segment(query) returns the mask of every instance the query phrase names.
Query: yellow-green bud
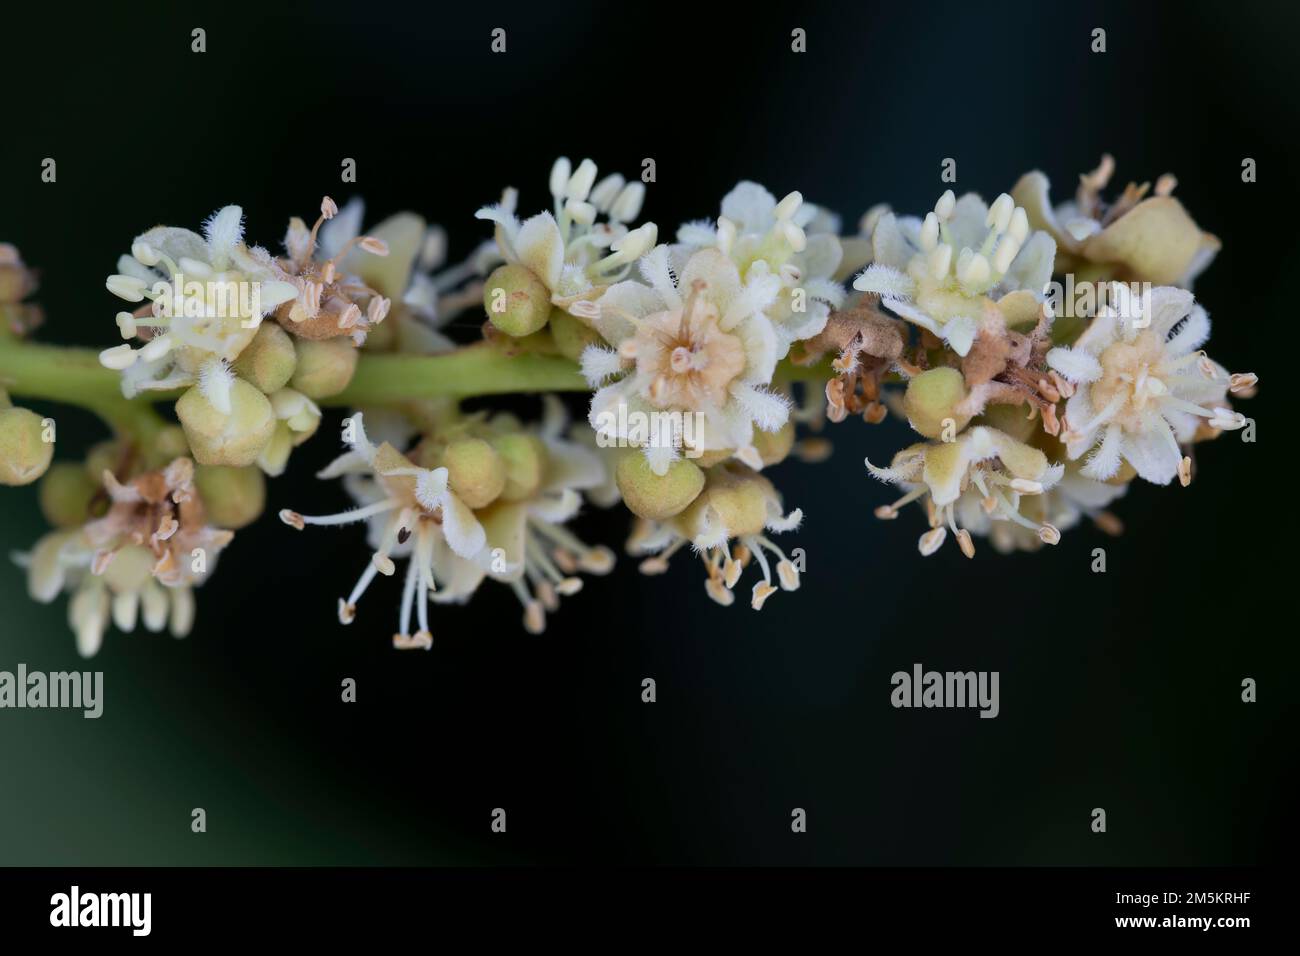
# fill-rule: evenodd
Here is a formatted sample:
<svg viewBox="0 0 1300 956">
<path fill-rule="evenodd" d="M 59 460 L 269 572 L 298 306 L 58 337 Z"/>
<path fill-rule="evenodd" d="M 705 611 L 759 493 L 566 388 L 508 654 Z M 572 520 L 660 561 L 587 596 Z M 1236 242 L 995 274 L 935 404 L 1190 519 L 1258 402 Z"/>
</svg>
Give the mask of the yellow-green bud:
<svg viewBox="0 0 1300 956">
<path fill-rule="evenodd" d="M 712 467 L 731 458 L 735 453 L 735 448 L 728 448 L 724 449 L 716 449 L 704 451 L 695 457 L 691 458 L 692 462 L 702 469 L 707 469 Z"/>
<path fill-rule="evenodd" d="M 117 469 L 123 462 L 125 447 L 125 443 L 119 440 L 110 439 L 97 443 L 91 447 L 87 455 L 85 465 L 87 474 L 97 486 L 102 482 L 102 476 L 105 471 L 116 473 Z"/>
<path fill-rule="evenodd" d="M 265 480 L 260 470 L 255 467 L 199 466 L 195 469 L 194 482 L 209 523 L 220 528 L 235 530 L 246 526 L 259 517 L 264 508 L 266 495 Z"/>
<path fill-rule="evenodd" d="M 551 310 L 550 293 L 544 283 L 527 267 L 517 264 L 504 264 L 492 272 L 484 286 L 484 306 L 490 321 L 499 330 L 516 338 L 534 333 L 546 325 Z"/>
<path fill-rule="evenodd" d="M 536 493 L 542 482 L 548 459 L 544 443 L 535 435 L 519 432 L 497 436 L 491 439 L 491 444 L 505 464 L 506 480 L 501 496 L 505 501 L 517 501 L 527 499 Z"/>
<path fill-rule="evenodd" d="M 290 380 L 292 387 L 312 399 L 323 399 L 339 393 L 348 385 L 354 373 L 359 353 L 347 336 L 321 340 L 299 340 L 296 345 L 297 363 Z"/>
<path fill-rule="evenodd" d="M 103 572 L 102 577 L 112 591 L 118 593 L 138 591 L 150 580 L 155 559 L 148 548 L 138 545 L 128 545 L 115 552 Z"/>
<path fill-rule="evenodd" d="M 180 426 L 170 425 L 162 427 L 151 437 L 146 447 L 142 449 L 145 469 L 163 468 L 177 458 L 189 456 L 190 450 L 184 431 Z"/>
<path fill-rule="evenodd" d="M 753 440 L 753 444 L 765 466 L 776 465 L 786 458 L 792 449 L 795 437 L 795 427 L 794 422 L 788 421 L 781 428 L 773 432 L 769 432 L 755 429 Z"/>
<path fill-rule="evenodd" d="M 58 528 L 69 528 L 81 526 L 90 517 L 89 506 L 99 487 L 91 478 L 82 464 L 64 461 L 53 464 L 42 479 L 38 489 L 39 502 L 42 512 L 49 524 Z"/>
<path fill-rule="evenodd" d="M 505 488 L 507 479 L 507 468 L 504 459 L 487 441 L 475 438 L 463 438 L 452 442 L 446 446 L 442 456 L 442 463 L 448 470 L 448 479 L 451 490 L 471 509 L 483 508 L 501 495 Z"/>
<path fill-rule="evenodd" d="M 560 354 L 574 361 L 579 361 L 584 350 L 591 344 L 604 344 L 600 334 L 577 318 L 559 308 L 553 308 L 550 314 L 549 323 L 554 343 Z"/>
<path fill-rule="evenodd" d="M 939 367 L 924 371 L 910 380 L 903 400 L 904 410 L 913 428 L 925 437 L 933 439 L 952 438 L 969 423 L 970 415 L 959 415 L 954 408 L 967 397 L 964 377 L 959 370 L 949 367 Z"/>
<path fill-rule="evenodd" d="M 254 338 L 240 353 L 233 367 L 236 373 L 264 393 L 270 394 L 284 387 L 293 375 L 297 364 L 297 358 L 292 337 L 275 321 L 264 321 L 260 325 Z"/>
<path fill-rule="evenodd" d="M 0 410 L 0 484 L 15 486 L 31 483 L 43 475 L 49 466 L 53 456 L 54 444 L 43 418 L 27 408 L 11 407 Z"/>
<path fill-rule="evenodd" d="M 648 520 L 662 521 L 681 513 L 699 496 L 705 484 L 705 474 L 692 460 L 680 459 L 672 462 L 663 476 L 655 474 L 641 450 L 631 450 L 620 456 L 615 469 L 615 480 L 627 506 L 633 513 Z"/>
<path fill-rule="evenodd" d="M 230 390 L 231 413 L 225 414 L 214 407 L 196 386 L 186 391 L 176 403 L 176 413 L 181 422 L 197 463 L 203 465 L 225 465 L 240 467 L 253 464 L 271 439 L 276 421 L 271 404 L 267 397 L 251 384 L 236 378 Z"/>
<path fill-rule="evenodd" d="M 683 525 L 693 530 L 703 526 L 703 508 L 712 507 L 731 537 L 762 533 L 768 519 L 767 502 L 772 493 L 770 483 L 748 469 L 741 470 L 725 467 L 717 467 L 709 471 L 705 489 L 682 516 Z"/>
</svg>

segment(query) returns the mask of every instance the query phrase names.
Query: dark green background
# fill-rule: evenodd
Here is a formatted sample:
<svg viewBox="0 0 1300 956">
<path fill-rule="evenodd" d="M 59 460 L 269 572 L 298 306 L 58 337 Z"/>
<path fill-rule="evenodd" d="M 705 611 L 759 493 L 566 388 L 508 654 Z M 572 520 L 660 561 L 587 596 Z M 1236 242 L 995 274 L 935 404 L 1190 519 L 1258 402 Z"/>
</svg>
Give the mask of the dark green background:
<svg viewBox="0 0 1300 956">
<path fill-rule="evenodd" d="M 487 234 L 471 213 L 508 183 L 522 187 L 522 209 L 543 208 L 548 164 L 560 152 L 632 174 L 646 155 L 658 161 L 645 212 L 666 232 L 682 220 L 716 215 L 719 198 L 743 176 L 856 216 L 878 200 L 919 212 L 935 200 L 941 159 L 957 158 L 960 187 L 993 196 L 1031 167 L 1044 168 L 1063 197 L 1106 149 L 1116 154 L 1120 183 L 1175 171 L 1184 203 L 1226 246 L 1196 289 L 1216 324 L 1210 352 L 1229 368 L 1260 373 L 1257 444 L 1225 438 L 1199 452 L 1200 475 L 1190 489 L 1138 487 L 1117 506 L 1129 532 L 1116 542 L 1083 527 L 1040 555 L 919 558 L 920 513 L 881 524 L 870 513 L 891 495 L 862 469 L 908 440 L 903 425 L 835 427 L 836 455 L 821 467 L 784 463 L 773 477 L 808 520 L 789 540 L 809 555 L 802 591 L 774 596 L 761 614 L 708 601 L 698 563 L 681 559 L 666 578 L 640 579 L 630 562 L 569 601 L 540 639 L 522 632 L 515 598 L 489 585 L 468 608 L 436 609 L 431 654 L 392 652 L 397 586 L 374 587 L 351 629 L 337 626 L 334 605 L 366 560 L 359 529 L 294 535 L 273 518 L 274 509 L 337 510 L 343 492 L 310 477 L 335 452 L 330 421 L 272 487 L 266 520 L 239 535 L 199 598 L 199 624 L 189 640 L 111 633 L 92 666 L 105 670 L 106 715 L 0 710 L 0 864 L 620 862 L 894 864 L 1216 864 L 1257 862 L 1277 843 L 1294 663 L 1290 361 L 1294 359 L 1296 23 L 1267 4 L 926 4 L 712 12 L 698 4 L 409 7 L 367 3 L 339 8 L 131 6 L 90 20 L 41 7 L 6 16 L 0 233 L 44 273 L 45 339 L 105 346 L 117 340 L 103 279 L 135 234 L 158 222 L 193 226 L 226 202 L 244 205 L 251 239 L 273 246 L 290 215 L 308 215 L 326 191 L 341 201 L 340 158 L 357 158 L 360 188 L 376 217 L 408 206 L 447 226 L 457 253 Z M 78 667 L 63 603 L 35 607 L 13 568 L 0 571 L 0 669 Z M 891 709 L 889 675 L 918 661 L 932 668 L 1001 671 L 1001 717 Z M 2 490 L 0 551 L 25 548 L 43 531 L 33 489 Z M 60 410 L 60 456 L 71 456 L 99 435 L 93 418 Z M 621 542 L 624 516 L 592 514 L 578 521 L 588 538 Z M 510 52 L 492 57 L 488 32 L 506 27 Z M 509 834 L 489 834 L 489 812 L 508 808 Z M 1089 572 L 1092 547 L 1108 548 L 1108 574 Z M 793 806 L 808 809 L 809 833 L 789 833 Z M 1244 676 L 1259 680 L 1260 703 L 1239 702 Z M 1089 812 L 1106 807 L 1110 832 L 1091 834 Z M 359 703 L 339 703 L 342 678 L 358 680 Z M 790 53 L 791 28 L 808 30 L 808 54 Z M 207 29 L 208 53 L 189 53 L 192 27 Z M 659 703 L 639 702 L 644 676 L 658 680 Z M 208 833 L 190 833 L 190 808 L 207 810 Z M 1108 29 L 1108 53 L 1088 51 L 1095 26 Z M 1240 182 L 1244 156 L 1258 160 L 1259 183 Z M 45 156 L 58 160 L 57 184 L 38 181 Z"/>
</svg>

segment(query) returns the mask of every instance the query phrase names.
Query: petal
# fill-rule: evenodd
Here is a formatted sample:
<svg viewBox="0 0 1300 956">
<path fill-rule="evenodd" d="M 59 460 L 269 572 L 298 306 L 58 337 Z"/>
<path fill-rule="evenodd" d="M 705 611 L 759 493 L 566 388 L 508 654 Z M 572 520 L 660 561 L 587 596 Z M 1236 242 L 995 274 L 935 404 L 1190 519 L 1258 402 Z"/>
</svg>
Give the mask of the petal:
<svg viewBox="0 0 1300 956">
<path fill-rule="evenodd" d="M 486 533 L 471 509 L 452 493 L 446 493 L 441 503 L 443 532 L 448 544 L 455 553 L 468 559 L 476 558 L 483 549 L 486 542 Z"/>
<path fill-rule="evenodd" d="M 553 291 L 558 287 L 564 263 L 565 247 L 557 224 L 550 212 L 543 212 L 529 219 L 523 223 L 515 240 L 515 247 L 520 263 L 528 267 Z"/>
</svg>

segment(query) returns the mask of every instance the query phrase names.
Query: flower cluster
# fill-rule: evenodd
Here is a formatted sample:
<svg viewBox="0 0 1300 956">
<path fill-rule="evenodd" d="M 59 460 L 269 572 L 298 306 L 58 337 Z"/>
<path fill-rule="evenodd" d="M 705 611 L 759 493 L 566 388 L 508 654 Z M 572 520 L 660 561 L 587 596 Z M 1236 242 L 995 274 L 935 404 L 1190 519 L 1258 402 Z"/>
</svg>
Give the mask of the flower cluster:
<svg viewBox="0 0 1300 956">
<path fill-rule="evenodd" d="M 285 473 L 292 449 L 318 432 L 325 405 L 344 406 L 343 452 L 319 477 L 338 481 L 352 504 L 336 514 L 278 513 L 290 527 L 365 525 L 366 550 L 354 585 L 338 598 L 338 620 L 349 625 L 377 579 L 400 576 L 394 648 L 431 648 L 430 606 L 468 601 L 487 580 L 505 585 L 519 598 L 525 629 L 539 634 L 560 601 L 615 564 L 611 549 L 587 544 L 570 526 L 588 505 L 624 505 L 634 520 L 625 549 L 653 576 L 687 548 L 701 558 L 708 597 L 725 606 L 751 565 L 750 607 L 800 586 L 803 552 L 772 540 L 799 527 L 804 512 L 786 507 L 769 470 L 789 457 L 826 458 L 824 424 L 903 417 L 919 438 L 868 473 L 901 489 L 901 497 L 874 510 L 883 520 L 918 502 L 928 518 L 918 549 L 930 556 L 950 538 L 970 558 L 980 537 L 1000 551 L 1041 549 L 1086 517 L 1113 534 L 1122 524 L 1108 509 L 1136 481 L 1189 484 L 1195 444 L 1254 424 L 1232 406 L 1255 392 L 1256 376 L 1231 372 L 1205 354 L 1210 319 L 1189 288 L 1221 247 L 1175 199 L 1170 175 L 1103 199 L 1115 165 L 1109 156 L 1080 182 L 1074 201 L 1052 206 L 1046 176 L 1033 171 L 991 202 L 946 190 L 922 217 L 873 206 L 850 236 L 827 209 L 741 180 L 722 200 L 717 218 L 686 221 L 667 242 L 641 215 L 647 184 L 561 158 L 550 169 L 551 208 L 521 219 L 514 188 L 476 214 L 493 226 L 462 262 L 447 265 L 447 235 L 414 212 L 401 212 L 365 230 L 363 203 L 323 199 L 314 221 L 290 218 L 281 255 L 244 242 L 241 208 L 223 207 L 198 232 L 161 226 L 138 235 L 106 287 L 136 308 L 116 314 L 123 342 L 98 358 L 120 376 L 81 404 L 102 404 L 118 435 L 79 462 L 53 461 L 49 422 L 0 393 L 0 483 L 40 483 L 41 509 L 55 529 L 20 558 L 37 601 L 70 592 L 70 619 L 82 654 L 95 653 L 109 624 L 188 633 L 194 617 L 193 589 L 209 577 L 218 555 L 266 506 L 265 477 Z M 39 323 L 35 275 L 11 246 L 0 244 L 0 343 L 11 349 Z M 57 371 L 34 383 L 35 352 L 0 367 L 15 395 L 60 396 Z M 538 421 L 462 402 L 512 391 L 543 393 Z M 448 320 L 482 303 L 481 342 L 456 344 L 445 332 Z M 585 417 L 574 418 L 554 392 L 586 384 Z M 174 397 L 178 428 L 149 411 L 148 398 Z"/>
</svg>

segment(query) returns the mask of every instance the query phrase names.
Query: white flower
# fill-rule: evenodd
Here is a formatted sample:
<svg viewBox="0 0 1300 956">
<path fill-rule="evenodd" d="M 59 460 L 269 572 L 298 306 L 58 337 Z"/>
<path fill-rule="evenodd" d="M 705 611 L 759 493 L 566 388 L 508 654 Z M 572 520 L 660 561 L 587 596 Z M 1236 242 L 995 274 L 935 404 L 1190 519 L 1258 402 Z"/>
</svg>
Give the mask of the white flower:
<svg viewBox="0 0 1300 956">
<path fill-rule="evenodd" d="M 495 239 L 506 262 L 528 267 L 550 291 L 553 304 L 566 309 L 578 299 L 595 297 L 601 289 L 623 278 L 632 263 L 656 244 L 657 230 L 652 222 L 631 230 L 628 225 L 638 217 L 645 194 L 645 184 L 613 174 L 597 182 L 595 163 L 585 158 L 574 171 L 567 157 L 555 162 L 550 175 L 550 189 L 554 202 L 554 212 L 542 212 L 520 223 L 515 214 L 517 193 L 508 189 L 500 203 L 479 209 L 475 217 L 496 222 Z"/>
<path fill-rule="evenodd" d="M 777 298 L 765 311 L 776 332 L 778 358 L 784 358 L 794 342 L 814 337 L 824 329 L 831 310 L 842 306 L 846 297 L 843 287 L 832 279 L 841 262 L 843 252 L 835 234 L 838 224 L 824 209 L 803 202 L 801 193 L 792 192 L 778 203 L 773 195 L 756 182 L 742 181 L 724 199 L 716 228 L 708 222 L 684 224 L 676 238 L 691 251 L 706 247 L 718 248 L 732 259 L 745 279 L 771 273 L 781 279 Z"/>
<path fill-rule="evenodd" d="M 387 255 L 381 258 L 365 254 L 360 244 L 365 210 L 363 199 L 355 196 L 321 227 L 319 238 L 320 254 L 338 262 L 339 271 L 353 273 L 392 303 L 392 317 L 387 322 L 392 328 L 397 349 L 405 353 L 435 353 L 453 349 L 455 344 L 440 331 L 447 323 L 467 307 L 482 303 L 482 288 L 471 281 L 486 276 L 501 259 L 492 240 L 480 244 L 463 262 L 447 267 L 447 236 L 440 226 L 426 226 L 425 220 L 412 212 L 400 212 L 381 222 L 367 234 L 387 246 Z"/>
<path fill-rule="evenodd" d="M 1044 543 L 1057 544 L 1060 530 L 1048 521 L 1034 522 L 1021 513 L 1021 496 L 1040 495 L 1054 486 L 1063 475 L 1064 466 L 1051 464 L 1040 450 L 1020 442 L 996 428 L 974 425 L 949 442 L 919 443 L 899 451 L 888 468 L 879 468 L 866 461 L 867 468 L 880 480 L 904 485 L 909 491 L 899 500 L 876 510 L 877 518 L 893 519 L 903 505 L 925 498 L 932 528 L 919 539 L 919 551 L 927 557 L 941 547 L 950 529 L 967 557 L 975 555 L 970 531 L 960 521 L 964 516 L 957 506 L 964 493 L 974 488 L 984 513 L 993 520 L 1011 521 L 1035 533 Z M 982 519 L 976 528 L 985 527 Z"/>
<path fill-rule="evenodd" d="M 133 313 L 122 311 L 116 316 L 123 339 L 142 337 L 146 343 L 138 350 L 124 344 L 105 350 L 99 358 L 106 367 L 123 371 L 122 388 L 128 398 L 145 389 L 171 389 L 199 383 L 209 401 L 224 414 L 230 412 L 226 375 L 212 373 L 217 365 L 232 363 L 252 340 L 263 317 L 299 293 L 291 283 L 277 280 L 271 257 L 264 249 L 246 247 L 242 240 L 242 212 L 239 206 L 226 206 L 205 223 L 203 237 L 186 229 L 159 226 L 139 236 L 132 245 L 132 254 L 119 259 L 119 273 L 108 277 L 107 289 L 128 302 L 151 301 Z"/>
<path fill-rule="evenodd" d="M 1055 348 L 1046 354 L 1048 365 L 1076 387 L 1067 403 L 1061 437 L 1072 460 L 1093 451 L 1081 474 L 1102 481 L 1117 474 L 1126 460 L 1143 479 L 1165 485 L 1180 473 L 1184 457 L 1179 445 L 1191 443 L 1202 421 L 1217 429 L 1238 429 L 1246 423 L 1244 416 L 1226 407 L 1226 394 L 1237 380 L 1199 350 L 1211 332 L 1208 316 L 1187 291 L 1163 285 L 1152 290 L 1133 315 L 1122 315 L 1109 308 L 1100 313 L 1072 346 Z"/>
<path fill-rule="evenodd" d="M 1028 308 L 1016 307 L 1015 314 L 1035 315 L 1051 278 L 1056 242 L 1044 232 L 1031 233 L 1025 212 L 1004 193 L 989 208 L 974 192 L 957 199 L 949 189 L 923 221 L 886 212 L 877 217 L 872 234 L 872 264 L 852 283 L 856 290 L 881 295 L 883 304 L 901 317 L 941 338 L 960 355 L 967 355 L 989 308 L 997 304 L 1003 313 L 1009 312 L 1009 297 L 1024 298 Z"/>
<path fill-rule="evenodd" d="M 662 475 L 681 450 L 694 454 L 728 449 L 749 463 L 759 459 L 753 448 L 753 430 L 777 431 L 790 415 L 788 399 L 769 389 L 778 356 L 777 336 L 764 311 L 774 303 L 781 287 L 777 276 L 760 270 L 743 281 L 733 261 L 717 249 L 704 248 L 683 261 L 684 247 L 658 246 L 639 265 L 646 284 L 629 280 L 614 285 L 581 314 L 615 349 L 590 345 L 582 356 L 583 370 L 592 386 L 600 386 L 593 397 L 588 420 L 607 443 L 642 445 L 655 472 Z M 654 434 L 649 440 L 626 423 L 649 420 L 664 410 L 693 418 L 666 441 Z"/>
<path fill-rule="evenodd" d="M 614 561 L 607 549 L 586 547 L 563 526 L 581 507 L 580 491 L 605 482 L 605 469 L 594 452 L 559 437 L 565 419 L 554 402 L 542 427 L 535 432 L 545 448 L 544 477 L 533 493 L 520 500 L 499 499 L 475 512 L 450 489 L 448 467 L 419 468 L 389 444 L 372 445 L 364 432 L 361 413 L 353 415 L 351 449 L 321 472 L 320 478 L 341 477 L 358 506 L 341 514 L 313 517 L 286 510 L 280 516 L 289 526 L 339 525 L 366 520 L 373 555 L 348 597 L 338 600 L 339 620 L 346 625 L 354 620 L 358 601 L 378 574 L 390 576 L 396 572 L 395 559 L 407 559 L 395 645 L 399 649 L 432 647 L 427 604 L 467 601 L 486 577 L 509 583 L 525 607 L 525 627 L 537 634 L 544 628 L 545 611 L 555 609 L 558 595 L 575 594 L 582 584 L 571 572 L 607 573 Z"/>
</svg>

